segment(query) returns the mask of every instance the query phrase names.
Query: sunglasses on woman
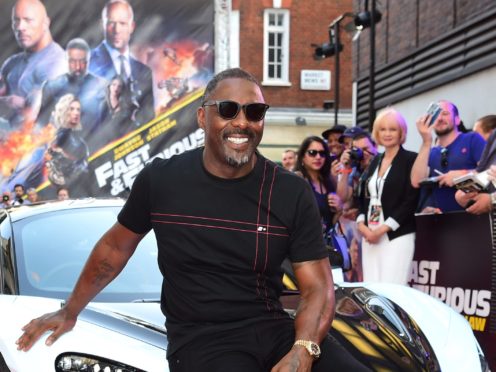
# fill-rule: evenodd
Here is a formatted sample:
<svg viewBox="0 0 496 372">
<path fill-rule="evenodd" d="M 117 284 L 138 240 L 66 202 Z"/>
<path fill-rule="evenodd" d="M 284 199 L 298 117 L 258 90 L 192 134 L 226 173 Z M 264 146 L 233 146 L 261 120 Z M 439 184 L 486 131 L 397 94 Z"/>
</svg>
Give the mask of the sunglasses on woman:
<svg viewBox="0 0 496 372">
<path fill-rule="evenodd" d="M 266 112 L 270 105 L 263 103 L 250 103 L 242 105 L 237 102 L 229 100 L 225 100 L 223 101 L 207 101 L 203 103 L 202 107 L 207 106 L 216 106 L 218 114 L 224 119 L 229 120 L 236 118 L 240 111 L 242 109 L 247 120 L 251 122 L 257 122 L 263 120 Z"/>
<path fill-rule="evenodd" d="M 316 157 L 317 155 L 317 154 L 321 156 L 319 157 L 325 158 L 327 156 L 326 151 L 322 150 L 307 150 L 306 153 L 311 157 Z"/>
</svg>

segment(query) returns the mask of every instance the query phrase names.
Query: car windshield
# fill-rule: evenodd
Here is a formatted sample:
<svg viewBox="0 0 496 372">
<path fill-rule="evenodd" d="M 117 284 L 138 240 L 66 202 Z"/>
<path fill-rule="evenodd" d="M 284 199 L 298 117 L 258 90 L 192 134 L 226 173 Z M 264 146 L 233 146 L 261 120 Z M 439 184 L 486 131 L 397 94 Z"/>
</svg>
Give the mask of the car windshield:
<svg viewBox="0 0 496 372">
<path fill-rule="evenodd" d="M 17 262 L 20 293 L 26 295 L 66 299 L 72 290 L 87 259 L 94 245 L 106 230 L 116 222 L 119 207 L 87 207 L 89 208 L 70 209 L 36 215 L 19 221 L 14 224 L 14 240 Z M 113 302 L 124 302 L 140 300 L 158 300 L 160 296 L 162 279 L 157 262 L 157 248 L 154 234 L 149 233 L 142 241 L 124 269 L 116 279 L 111 283 L 96 297 L 94 301 Z"/>
</svg>

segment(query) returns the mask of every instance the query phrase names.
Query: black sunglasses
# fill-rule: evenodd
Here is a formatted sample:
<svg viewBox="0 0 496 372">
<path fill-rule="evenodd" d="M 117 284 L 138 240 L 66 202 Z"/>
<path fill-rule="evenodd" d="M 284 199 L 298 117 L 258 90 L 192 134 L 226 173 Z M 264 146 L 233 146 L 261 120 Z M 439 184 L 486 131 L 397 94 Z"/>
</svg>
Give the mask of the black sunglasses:
<svg viewBox="0 0 496 372">
<path fill-rule="evenodd" d="M 322 150 L 307 150 L 306 153 L 311 157 L 316 157 L 318 153 L 321 156 L 319 157 L 325 158 L 327 155 L 326 151 Z"/>
<path fill-rule="evenodd" d="M 222 101 L 208 101 L 204 102 L 202 106 L 211 106 L 216 105 L 218 114 L 224 119 L 229 120 L 236 118 L 242 108 L 244 113 L 247 120 L 251 122 L 257 122 L 263 120 L 266 112 L 270 105 L 263 103 L 250 103 L 242 105 L 237 102 L 228 100 Z"/>
<path fill-rule="evenodd" d="M 448 166 L 448 149 L 446 148 L 442 148 L 440 152 L 441 156 L 441 166 L 445 168 Z"/>
</svg>

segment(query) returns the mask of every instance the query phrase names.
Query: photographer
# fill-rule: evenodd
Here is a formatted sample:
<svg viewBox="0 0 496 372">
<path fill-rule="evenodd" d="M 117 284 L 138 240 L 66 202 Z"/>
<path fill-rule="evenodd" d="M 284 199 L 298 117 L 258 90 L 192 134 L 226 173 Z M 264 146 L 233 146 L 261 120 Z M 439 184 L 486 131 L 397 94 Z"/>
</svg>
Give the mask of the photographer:
<svg viewBox="0 0 496 372">
<path fill-rule="evenodd" d="M 10 191 L 4 191 L 2 197 L 2 207 L 5 208 L 10 207 L 12 204 L 11 195 Z"/>
<path fill-rule="evenodd" d="M 335 168 L 339 174 L 336 191 L 338 195 L 344 202 L 351 201 L 361 175 L 368 166 L 375 155 L 377 155 L 377 148 L 375 143 L 370 136 L 370 134 L 360 127 L 351 127 L 346 130 L 338 140 L 343 143 L 350 138 L 352 147 L 344 150 L 340 158 L 340 162 L 334 165 Z"/>
</svg>

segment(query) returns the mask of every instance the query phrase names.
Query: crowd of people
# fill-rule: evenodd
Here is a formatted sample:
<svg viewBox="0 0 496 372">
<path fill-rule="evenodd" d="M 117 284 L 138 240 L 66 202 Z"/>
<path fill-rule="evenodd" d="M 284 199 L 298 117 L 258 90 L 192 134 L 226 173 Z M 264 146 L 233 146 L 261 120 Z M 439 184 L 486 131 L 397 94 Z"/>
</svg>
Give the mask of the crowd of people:
<svg viewBox="0 0 496 372">
<path fill-rule="evenodd" d="M 7 190 L 2 193 L 2 200 L 1 207 L 6 208 L 14 206 L 27 205 L 34 204 L 40 202 L 47 201 L 39 197 L 38 191 L 34 188 L 25 189 L 24 185 L 20 184 L 15 184 L 13 192 Z M 69 190 L 66 186 L 62 186 L 57 189 L 56 196 L 57 200 L 65 200 L 70 198 Z"/>
<path fill-rule="evenodd" d="M 321 137 L 312 136 L 303 140 L 298 150 L 284 150 L 282 164 L 284 168 L 305 178 L 311 186 L 321 215 L 324 237 L 328 235 L 328 229 L 335 229 L 338 223 L 348 243 L 352 266 L 351 270 L 345 274 L 345 279 L 352 281 L 376 281 L 407 284 L 415 245 L 415 213 L 444 213 L 463 210 L 474 214 L 489 213 L 496 198 L 496 190 L 491 184 L 480 192 L 467 192 L 456 187 L 457 179 L 471 172 L 476 173 L 487 171 L 490 180 L 496 173 L 496 115 L 483 116 L 475 122 L 472 131 L 465 129 L 455 104 L 444 99 L 437 103 L 440 109 L 437 117 L 428 114 L 420 115 L 415 124 L 422 141 L 418 154 L 403 148 L 407 135 L 408 126 L 404 117 L 395 108 L 389 107 L 378 113 L 371 133 L 360 127 L 333 126 L 322 133 Z"/>
</svg>

